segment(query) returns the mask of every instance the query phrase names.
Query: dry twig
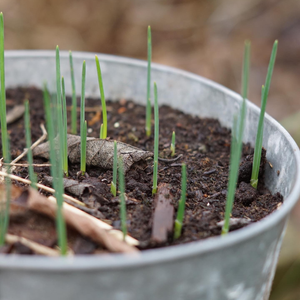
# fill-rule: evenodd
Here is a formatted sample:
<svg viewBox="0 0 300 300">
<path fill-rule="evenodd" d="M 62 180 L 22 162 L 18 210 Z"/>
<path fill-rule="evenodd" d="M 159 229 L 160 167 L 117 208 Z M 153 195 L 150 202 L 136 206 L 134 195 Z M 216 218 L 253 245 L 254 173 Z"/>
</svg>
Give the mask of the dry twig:
<svg viewBox="0 0 300 300">
<path fill-rule="evenodd" d="M 77 210 L 83 214 L 87 214 L 86 215 L 93 219 L 93 223 L 99 228 L 107 230 L 109 234 L 120 240 L 123 240 L 123 234 L 121 231 L 113 229 L 114 228 L 110 225 L 98 219 L 83 212 L 77 208 L 73 207 L 69 204 L 65 203 L 67 205 Z M 7 174 L 6 172 L 0 171 L 0 175 L 11 178 L 11 179 L 19 181 L 30 185 L 31 181 L 22 178 L 14 175 Z M 135 246 L 139 245 L 139 241 L 127 235 L 125 240 L 129 245 L 133 245 Z M 76 204 L 80 204 L 81 206 L 85 206 L 85 204 L 76 199 L 65 194 L 63 195 L 64 199 L 69 200 Z M 37 187 L 45 190 L 51 193 L 54 193 L 55 191 L 54 189 L 47 187 L 41 184 L 37 184 Z M 54 199 L 56 204 L 56 199 L 53 197 L 49 197 L 50 199 Z"/>
<path fill-rule="evenodd" d="M 7 177 L 13 180 L 14 180 L 30 185 L 31 183 L 31 181 L 15 175 L 9 174 L 5 173 L 7 172 L 0 171 L 0 175 L 4 177 Z M 78 205 L 84 206 L 85 207 L 86 205 L 80 201 L 68 195 L 64 194 L 63 195 L 64 199 L 66 199 Z M 38 188 L 43 189 L 43 190 L 53 194 L 55 193 L 55 191 L 54 189 L 38 183 L 36 184 Z"/>
<path fill-rule="evenodd" d="M 67 224 L 75 229 L 83 235 L 88 237 L 113 252 L 130 253 L 139 252 L 136 248 L 124 242 L 123 239 L 118 239 L 117 236 L 110 234 L 110 230 L 103 229 L 102 223 L 99 227 L 99 220 L 80 210 L 64 202 L 62 211 L 66 224 Z M 30 188 L 26 191 L 21 192 L 20 196 L 11 201 L 12 208 L 18 206 L 44 214 L 54 219 L 56 218 L 57 208 L 57 203 L 55 198 L 51 196 L 48 198 L 40 194 L 33 188 Z M 128 237 L 129 241 L 134 238 Z M 14 190 L 19 190 L 15 186 Z"/>
<path fill-rule="evenodd" d="M 6 120 L 7 124 L 8 124 L 12 123 L 18 119 L 24 114 L 25 110 L 25 106 L 23 104 L 21 105 L 15 105 L 11 110 L 7 112 Z"/>
<path fill-rule="evenodd" d="M 30 148 L 32 150 L 36 147 L 47 138 L 47 132 L 43 123 L 42 125 L 41 123 L 40 127 L 42 131 L 42 135 L 35 143 L 34 142 Z M 29 149 L 25 149 L 21 155 L 20 155 L 11 162 L 11 164 L 15 164 L 16 163 L 20 160 L 27 154 L 28 150 Z"/>
<path fill-rule="evenodd" d="M 18 236 L 10 234 L 6 234 L 6 235 L 5 239 L 6 243 L 11 245 L 14 244 L 18 242 L 23 244 L 24 245 L 29 248 L 37 254 L 48 256 L 58 256 L 60 255 L 59 251 L 40 244 L 23 237 Z"/>
<path fill-rule="evenodd" d="M 21 167 L 29 167 L 29 164 L 25 163 L 24 164 L 18 163 L 2 163 L 2 165 L 12 166 Z M 51 167 L 51 164 L 32 164 L 33 167 Z"/>
</svg>

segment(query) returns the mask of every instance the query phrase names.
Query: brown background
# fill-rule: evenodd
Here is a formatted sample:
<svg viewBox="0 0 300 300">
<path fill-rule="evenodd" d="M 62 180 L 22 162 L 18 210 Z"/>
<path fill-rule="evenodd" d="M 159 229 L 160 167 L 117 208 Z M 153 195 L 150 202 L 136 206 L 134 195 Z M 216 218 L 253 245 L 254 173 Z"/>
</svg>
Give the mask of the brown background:
<svg viewBox="0 0 300 300">
<path fill-rule="evenodd" d="M 236 91 L 240 91 L 241 66 L 244 40 L 249 38 L 252 43 L 251 72 L 250 76 L 249 97 L 255 104 L 260 104 L 260 90 L 265 78 L 272 45 L 275 39 L 279 40 L 278 54 L 267 107 L 267 112 L 278 120 L 289 117 L 289 129 L 294 134 L 300 131 L 298 117 L 293 119 L 290 116 L 300 109 L 299 95 L 300 91 L 300 0 L 292 0 L 160 0 L 145 1 L 139 0 L 59 0 L 0 0 L 0 10 L 4 12 L 5 24 L 5 49 L 54 49 L 57 44 L 65 50 L 100 52 L 137 58 L 146 59 L 147 43 L 147 25 L 151 25 L 153 40 L 153 61 L 181 68 L 209 78 Z M 286 265 L 300 256 L 299 236 L 300 222 L 300 205 L 293 215 L 285 242 L 279 268 Z M 287 293 L 284 299 L 300 299 L 300 290 Z"/>
</svg>

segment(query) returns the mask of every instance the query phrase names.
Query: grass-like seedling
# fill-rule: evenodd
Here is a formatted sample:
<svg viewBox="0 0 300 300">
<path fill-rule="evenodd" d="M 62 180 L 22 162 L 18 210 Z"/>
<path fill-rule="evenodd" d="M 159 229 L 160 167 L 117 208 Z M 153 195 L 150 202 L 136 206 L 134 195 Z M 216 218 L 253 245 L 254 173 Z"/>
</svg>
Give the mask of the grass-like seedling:
<svg viewBox="0 0 300 300">
<path fill-rule="evenodd" d="M 72 93 L 72 100 L 71 119 L 71 133 L 75 135 L 77 134 L 77 105 L 76 94 L 75 79 L 74 75 L 73 58 L 72 53 L 73 52 L 69 51 L 69 55 L 70 71 L 71 75 Z"/>
<path fill-rule="evenodd" d="M 100 92 L 102 108 L 102 112 L 103 126 L 102 132 L 100 132 L 100 138 L 102 139 L 106 139 L 107 135 L 107 114 L 105 97 L 104 92 L 102 76 L 99 60 L 97 54 L 95 57 L 97 71 L 98 77 L 98 81 Z"/>
<path fill-rule="evenodd" d="M 44 100 L 46 119 L 46 123 L 47 127 L 50 146 L 50 152 L 51 172 L 53 179 L 53 183 L 55 191 L 55 196 L 57 200 L 57 209 L 56 224 L 58 239 L 58 244 L 60 249 L 61 255 L 67 255 L 67 245 L 66 226 L 64 218 L 62 211 L 63 201 L 63 193 L 64 189 L 63 184 L 62 158 L 62 156 L 57 154 L 57 152 L 61 152 L 62 144 L 58 139 L 58 145 L 55 145 L 54 136 L 54 125 L 51 107 L 50 106 L 50 95 L 45 84 L 44 91 Z M 58 149 L 55 148 L 58 147 Z"/>
<path fill-rule="evenodd" d="M 180 237 L 182 230 L 183 221 L 185 209 L 186 195 L 186 164 L 182 164 L 182 169 L 181 188 L 181 199 L 180 199 L 178 208 L 177 215 L 174 226 L 174 239 L 178 239 Z"/>
<path fill-rule="evenodd" d="M 4 51 L 4 21 L 3 14 L 1 11 L 0 16 L 0 80 L 1 84 L 0 89 L 1 87 L 0 97 L 1 95 L 0 102 L 0 119 L 1 127 L 2 149 L 2 154 L 5 162 L 9 162 L 8 159 L 8 155 L 9 150 L 8 139 L 7 125 L 6 118 L 6 102 L 5 81 L 5 72 Z"/>
<path fill-rule="evenodd" d="M 27 159 L 29 166 L 28 165 L 29 174 L 29 178 L 31 182 L 31 186 L 36 189 L 37 189 L 36 185 L 37 181 L 37 178 L 33 168 L 33 160 L 31 146 L 32 145 L 31 136 L 30 116 L 29 111 L 29 101 L 27 100 L 25 100 L 25 110 L 24 114 L 25 126 L 26 146 L 28 150 L 27 155 Z"/>
<path fill-rule="evenodd" d="M 126 210 L 125 191 L 125 181 L 124 170 L 123 161 L 121 157 L 120 157 L 118 161 L 119 165 L 119 178 L 120 196 L 119 194 L 120 202 L 120 213 L 121 225 L 121 229 L 123 233 L 123 235 L 124 241 L 127 234 L 126 214 Z"/>
<path fill-rule="evenodd" d="M 117 153 L 117 143 L 118 142 L 114 141 L 114 150 L 113 167 L 113 179 L 111 183 L 111 192 L 116 198 L 116 194 L 117 190 L 116 191 L 117 183 L 117 170 L 118 166 Z"/>
<path fill-rule="evenodd" d="M 102 138 L 103 132 L 103 122 L 100 127 L 100 138 Z"/>
<path fill-rule="evenodd" d="M 4 21 L 3 14 L 1 11 L 0 16 L 0 79 L 1 87 L 0 85 L 1 90 L 0 95 L 0 119 L 1 127 L 2 149 L 2 153 L 4 162 L 8 163 L 11 161 L 9 145 L 9 137 L 7 129 L 6 114 L 6 98 L 5 79 L 4 44 Z M 6 201 L 0 201 L 0 246 L 4 245 L 5 241 L 5 236 L 7 231 L 9 220 L 9 210 L 11 190 L 11 180 L 8 178 L 5 179 L 6 195 Z M 10 171 L 9 166 L 6 171 L 8 172 Z"/>
<path fill-rule="evenodd" d="M 5 243 L 5 237 L 7 232 L 9 221 L 9 212 L 11 193 L 11 179 L 7 177 L 5 179 L 6 200 L 7 201 L 0 201 L 0 247 L 4 245 Z M 9 149 L 9 140 L 7 140 L 8 147 L 7 160 L 8 161 L 12 160 L 11 159 Z M 9 173 L 11 168 L 7 168 L 7 173 Z"/>
<path fill-rule="evenodd" d="M 56 93 L 57 99 L 56 108 L 57 114 L 58 136 L 61 151 L 59 151 L 58 155 L 60 155 L 62 164 L 61 166 L 63 170 L 67 175 L 68 171 L 69 170 L 65 170 L 65 165 L 67 165 L 68 161 L 64 154 L 68 152 L 65 150 L 66 144 L 64 140 L 65 133 L 63 132 L 67 130 L 68 129 L 64 128 L 63 121 L 63 116 L 62 101 L 61 86 L 60 59 L 59 48 L 57 45 L 56 50 Z"/>
<path fill-rule="evenodd" d="M 275 62 L 278 44 L 277 39 L 274 43 L 271 55 L 266 78 L 265 86 L 262 87 L 261 104 L 261 109 L 258 126 L 255 147 L 254 152 L 252 172 L 250 184 L 256 189 L 258 184 L 258 179 L 260 164 L 263 138 L 264 118 L 267 101 L 270 85 L 273 71 Z"/>
<path fill-rule="evenodd" d="M 86 152 L 87 134 L 87 121 L 85 121 L 83 130 L 81 134 L 81 174 L 84 175 L 86 171 Z"/>
<path fill-rule="evenodd" d="M 225 216 L 224 224 L 222 230 L 222 235 L 228 234 L 229 228 L 229 222 L 234 200 L 237 181 L 238 177 L 239 165 L 241 156 L 242 148 L 242 141 L 245 123 L 246 111 L 246 101 L 248 89 L 249 68 L 250 62 L 250 42 L 247 41 L 245 44 L 245 48 L 243 65 L 242 88 L 242 95 L 243 99 L 238 120 L 234 117 L 234 121 L 232 133 L 232 141 L 230 158 L 230 162 L 229 179 L 227 197 L 226 201 Z"/>
<path fill-rule="evenodd" d="M 156 194 L 157 190 L 157 185 L 158 165 L 158 158 L 159 138 L 159 110 L 158 105 L 157 86 L 155 81 L 154 83 L 154 111 L 155 121 L 154 140 L 154 158 L 153 177 L 153 183 L 152 194 Z"/>
<path fill-rule="evenodd" d="M 66 176 L 68 176 L 68 155 L 67 136 L 67 116 L 66 99 L 65 88 L 64 77 L 62 77 L 62 91 L 63 117 L 63 159 L 63 169 Z"/>
<path fill-rule="evenodd" d="M 147 96 L 146 115 L 146 134 L 149 138 L 151 135 L 151 116 L 152 112 L 150 95 L 151 93 L 151 70 L 152 50 L 152 43 L 151 32 L 151 28 L 152 27 L 148 26 L 148 59 L 147 78 Z"/>
<path fill-rule="evenodd" d="M 83 61 L 82 72 L 82 81 L 81 98 L 81 102 L 80 121 L 80 125 L 81 145 L 81 169 L 82 175 L 84 175 L 86 166 L 85 164 L 86 160 L 86 137 L 87 133 L 86 131 L 85 110 L 85 89 L 86 69 L 86 63 L 87 62 Z"/>
<path fill-rule="evenodd" d="M 170 148 L 171 152 L 171 156 L 174 156 L 175 154 L 175 131 L 173 131 L 172 136 L 171 144 Z"/>
</svg>

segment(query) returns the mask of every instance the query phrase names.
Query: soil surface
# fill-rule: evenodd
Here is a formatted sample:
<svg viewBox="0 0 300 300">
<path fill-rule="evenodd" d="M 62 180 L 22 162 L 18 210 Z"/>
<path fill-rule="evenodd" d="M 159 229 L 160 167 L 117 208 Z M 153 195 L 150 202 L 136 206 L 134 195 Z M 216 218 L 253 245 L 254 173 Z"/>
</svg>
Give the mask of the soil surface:
<svg viewBox="0 0 300 300">
<path fill-rule="evenodd" d="M 220 223 L 224 218 L 227 189 L 231 131 L 221 126 L 217 120 L 208 118 L 202 119 L 184 113 L 167 106 L 161 106 L 159 112 L 160 117 L 159 156 L 167 161 L 159 160 L 158 167 L 158 184 L 166 183 L 170 191 L 166 198 L 170 199 L 169 204 L 174 207 L 173 222 L 175 219 L 181 192 L 181 163 L 187 163 L 187 194 L 185 215 L 181 238 L 173 240 L 173 233 L 169 232 L 166 241 L 160 242 L 154 238 L 152 232 L 155 208 L 157 202 L 152 194 L 153 158 L 143 160 L 133 165 L 125 176 L 127 201 L 127 225 L 128 233 L 141 242 L 140 250 L 185 243 L 218 235 L 222 232 Z M 241 161 L 238 187 L 232 213 L 232 218 L 243 219 L 231 226 L 230 230 L 235 230 L 260 220 L 278 208 L 284 198 L 279 194 L 272 195 L 264 185 L 264 168 L 271 168 L 265 158 L 265 149 L 262 153 L 262 159 L 258 190 L 253 189 L 249 183 L 252 169 L 253 149 L 248 145 L 243 145 L 243 152 Z M 147 138 L 145 134 L 145 107 L 128 100 L 123 99 L 113 102 L 107 100 L 108 122 L 108 139 L 120 141 L 147 151 L 153 151 L 153 136 Z M 89 183 L 94 187 L 80 197 L 70 194 L 85 203 L 91 208 L 97 208 L 100 217 L 120 230 L 119 197 L 113 197 L 110 191 L 110 185 L 112 178 L 112 170 L 105 170 L 98 167 L 87 167 L 87 176 L 78 176 L 80 165 L 69 164 L 69 178 L 84 183 Z M 29 238 L 51 247 L 56 247 L 55 222 L 30 211 L 26 218 L 20 219 L 11 218 L 8 232 Z M 43 135 L 39 125 L 45 122 L 42 91 L 32 88 L 7 89 L 7 112 L 16 104 L 22 104 L 25 99 L 29 99 L 33 142 Z M 99 137 L 101 118 L 101 100 L 86 98 L 86 117 L 89 137 Z M 24 119 L 22 117 L 8 126 L 11 142 L 12 159 L 20 155 L 25 147 Z M 69 246 L 77 253 L 102 253 L 103 249 L 74 231 L 68 230 Z M 35 167 L 39 182 L 51 186 L 46 179 L 50 174 L 50 167 Z M 173 158 L 169 149 L 173 130 L 176 132 L 176 153 Z M 28 253 L 27 249 L 20 246 L 6 247 L 4 252 Z M 17 176 L 28 177 L 27 167 L 18 167 L 14 172 Z M 67 97 L 68 119 L 70 121 L 70 111 L 71 99 Z M 43 159 L 34 159 L 34 163 L 48 163 Z M 78 131 L 79 129 L 79 98 L 78 100 Z M 26 188 L 23 184 L 15 182 L 16 185 Z"/>
</svg>

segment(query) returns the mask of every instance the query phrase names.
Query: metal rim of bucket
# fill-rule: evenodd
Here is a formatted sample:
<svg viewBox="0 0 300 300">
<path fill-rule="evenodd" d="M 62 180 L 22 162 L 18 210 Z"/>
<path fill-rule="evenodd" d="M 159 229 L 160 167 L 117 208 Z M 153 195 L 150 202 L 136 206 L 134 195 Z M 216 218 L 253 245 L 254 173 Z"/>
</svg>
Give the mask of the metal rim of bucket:
<svg viewBox="0 0 300 300">
<path fill-rule="evenodd" d="M 286 216 L 297 202 L 300 192 L 300 154 L 298 146 L 290 135 L 280 124 L 267 114 L 264 117 L 283 134 L 294 151 L 294 155 L 297 163 L 297 171 L 292 189 L 289 195 L 280 208 L 260 221 L 238 230 L 231 232 L 225 237 L 220 236 L 212 237 L 207 239 L 176 246 L 170 246 L 165 248 L 142 251 L 139 255 L 135 255 L 113 254 L 105 256 L 86 256 L 80 255 L 72 257 L 62 257 L 54 258 L 34 256 L 0 255 L 0 269 L 19 269 L 53 271 L 58 271 L 105 269 L 112 269 L 138 267 L 151 264 L 158 264 L 162 262 L 170 262 L 183 259 L 210 251 L 214 251 L 223 248 L 232 246 L 246 239 L 248 239 L 261 233 L 272 227 Z M 228 89 L 221 85 L 210 80 L 186 71 L 158 64 L 152 63 L 152 68 L 161 71 L 180 74 L 181 76 L 199 81 L 215 89 L 223 92 L 240 101 L 240 95 Z M 32 58 L 36 57 L 55 58 L 55 51 L 35 50 L 17 51 L 5 51 L 5 57 L 10 58 Z M 147 65 L 145 61 L 123 57 L 103 54 L 98 54 L 99 60 L 104 61 L 138 66 L 143 67 Z M 82 52 L 73 52 L 73 58 L 94 59 L 94 53 Z M 253 110 L 258 112 L 260 108 L 248 101 L 247 106 Z M 65 51 L 60 51 L 61 58 L 68 58 L 69 53 Z"/>
</svg>

